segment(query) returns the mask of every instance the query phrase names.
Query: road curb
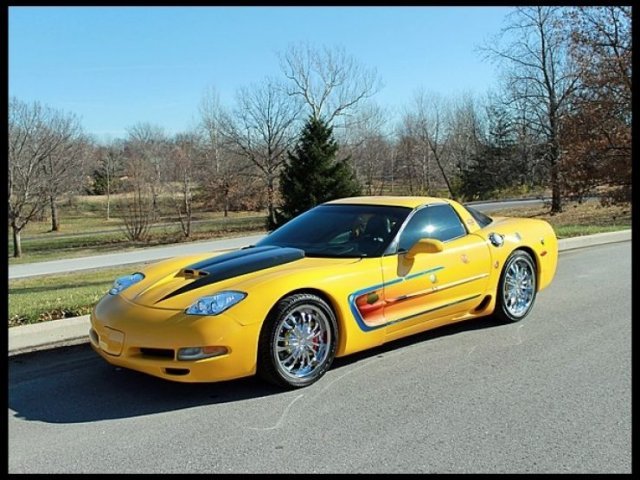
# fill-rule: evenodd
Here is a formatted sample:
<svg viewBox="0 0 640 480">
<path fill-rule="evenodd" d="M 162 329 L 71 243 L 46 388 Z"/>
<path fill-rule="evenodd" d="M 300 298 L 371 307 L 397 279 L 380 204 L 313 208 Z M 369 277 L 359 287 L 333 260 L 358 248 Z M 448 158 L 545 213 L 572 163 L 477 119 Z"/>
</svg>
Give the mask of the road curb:
<svg viewBox="0 0 640 480">
<path fill-rule="evenodd" d="M 9 356 L 41 350 L 56 348 L 63 346 L 74 345 L 88 342 L 88 334 L 90 323 L 89 314 L 85 316 L 56 320 L 9 328 L 8 341 L 8 352 Z"/>
<path fill-rule="evenodd" d="M 8 341 L 9 356 L 72 345 L 88 343 L 88 333 L 90 326 L 89 315 L 9 328 Z M 631 241 L 632 237 L 631 229 L 621 231 L 609 232 L 559 240 L 559 251 L 562 252 L 610 243 Z"/>
<path fill-rule="evenodd" d="M 591 235 L 574 237 L 559 240 L 559 251 L 566 251 L 609 243 L 614 243 L 626 241 L 631 241 L 632 237 L 632 229 L 619 231 L 600 233 Z"/>
<path fill-rule="evenodd" d="M 468 205 L 472 206 L 475 205 L 480 204 L 497 203 L 495 204 L 503 203 L 507 203 L 521 201 L 526 201 L 524 202 L 533 201 L 550 201 L 551 197 L 548 196 L 534 195 L 523 197 L 514 197 L 506 198 L 498 200 L 476 200 L 467 202 L 463 202 L 464 205 Z"/>
</svg>

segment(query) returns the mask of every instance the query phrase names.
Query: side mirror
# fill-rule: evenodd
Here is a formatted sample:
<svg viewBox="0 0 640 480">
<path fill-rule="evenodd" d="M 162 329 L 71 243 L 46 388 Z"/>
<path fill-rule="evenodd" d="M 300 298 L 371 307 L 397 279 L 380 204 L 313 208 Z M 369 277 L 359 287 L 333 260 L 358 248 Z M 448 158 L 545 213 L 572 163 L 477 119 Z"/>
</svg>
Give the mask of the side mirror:
<svg viewBox="0 0 640 480">
<path fill-rule="evenodd" d="M 444 250 L 444 243 L 439 240 L 431 238 L 421 238 L 407 251 L 406 256 L 407 259 L 411 259 L 415 257 L 418 253 L 436 253 L 440 252 Z"/>
</svg>

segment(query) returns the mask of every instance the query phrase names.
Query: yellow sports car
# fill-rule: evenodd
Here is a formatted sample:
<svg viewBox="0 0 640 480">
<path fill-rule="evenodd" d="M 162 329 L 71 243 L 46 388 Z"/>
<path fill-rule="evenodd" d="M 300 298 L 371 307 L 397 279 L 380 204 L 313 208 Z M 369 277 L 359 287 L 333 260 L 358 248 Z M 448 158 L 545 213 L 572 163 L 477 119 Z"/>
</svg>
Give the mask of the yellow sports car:
<svg viewBox="0 0 640 480">
<path fill-rule="evenodd" d="M 537 292 L 550 284 L 556 270 L 558 254 L 557 239 L 551 226 L 542 220 L 515 218 L 492 218 L 452 200 L 427 197 L 378 197 L 346 198 L 322 204 L 298 216 L 252 246 L 234 251 L 178 257 L 149 265 L 142 270 L 116 280 L 111 290 L 101 299 L 92 312 L 90 336 L 92 347 L 109 363 L 166 379 L 187 382 L 212 382 L 254 375 L 286 388 L 306 387 L 323 376 L 335 358 L 378 346 L 386 342 L 451 323 L 492 314 L 506 322 L 520 321 L 531 311 Z"/>
</svg>

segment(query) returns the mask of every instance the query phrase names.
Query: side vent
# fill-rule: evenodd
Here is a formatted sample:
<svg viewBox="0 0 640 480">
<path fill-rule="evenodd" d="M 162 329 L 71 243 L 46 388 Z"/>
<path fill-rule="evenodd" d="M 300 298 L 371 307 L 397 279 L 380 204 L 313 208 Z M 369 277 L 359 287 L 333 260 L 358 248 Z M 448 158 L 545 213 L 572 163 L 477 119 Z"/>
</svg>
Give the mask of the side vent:
<svg viewBox="0 0 640 480">
<path fill-rule="evenodd" d="M 492 298 L 490 294 L 484 297 L 484 298 L 481 302 L 474 310 L 476 312 L 480 312 L 486 308 L 489 304 L 490 303 Z"/>
</svg>

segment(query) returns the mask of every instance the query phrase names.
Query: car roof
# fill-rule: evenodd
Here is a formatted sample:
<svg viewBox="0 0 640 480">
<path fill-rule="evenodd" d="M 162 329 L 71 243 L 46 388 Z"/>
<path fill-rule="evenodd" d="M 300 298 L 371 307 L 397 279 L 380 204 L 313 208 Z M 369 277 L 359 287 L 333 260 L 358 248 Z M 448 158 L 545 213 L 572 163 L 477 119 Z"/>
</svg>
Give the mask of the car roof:
<svg viewBox="0 0 640 480">
<path fill-rule="evenodd" d="M 361 196 L 357 197 L 352 197 L 337 199 L 325 203 L 328 204 L 346 204 L 369 205 L 375 205 L 398 206 L 413 208 L 426 204 L 441 203 L 448 203 L 448 200 L 437 197 L 413 196 Z"/>
</svg>

